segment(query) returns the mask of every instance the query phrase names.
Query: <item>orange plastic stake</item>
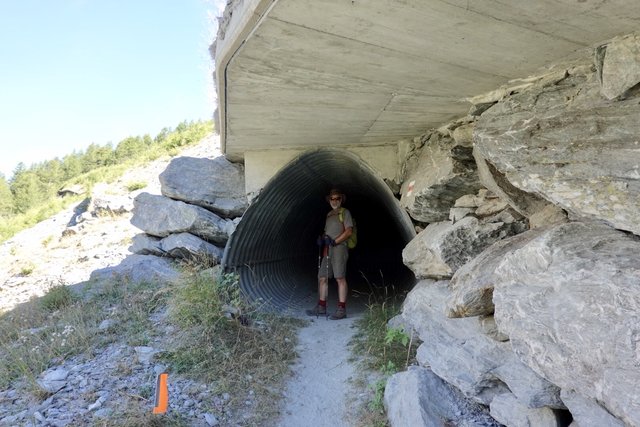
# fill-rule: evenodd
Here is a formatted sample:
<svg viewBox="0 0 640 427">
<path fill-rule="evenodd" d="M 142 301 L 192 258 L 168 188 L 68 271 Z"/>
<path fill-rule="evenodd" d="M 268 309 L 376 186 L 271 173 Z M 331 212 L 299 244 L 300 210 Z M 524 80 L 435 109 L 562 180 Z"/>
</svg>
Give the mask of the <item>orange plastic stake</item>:
<svg viewBox="0 0 640 427">
<path fill-rule="evenodd" d="M 155 405 L 153 409 L 153 414 L 164 414 L 167 412 L 169 396 L 168 395 L 168 373 L 165 372 L 158 375 L 156 384 L 155 397 Z"/>
</svg>

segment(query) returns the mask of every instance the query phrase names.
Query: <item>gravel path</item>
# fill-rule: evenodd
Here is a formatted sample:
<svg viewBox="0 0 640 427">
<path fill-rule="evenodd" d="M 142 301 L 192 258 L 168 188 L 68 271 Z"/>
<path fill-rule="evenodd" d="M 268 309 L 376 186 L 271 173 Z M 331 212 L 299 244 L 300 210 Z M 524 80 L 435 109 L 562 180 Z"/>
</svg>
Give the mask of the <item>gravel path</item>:
<svg viewBox="0 0 640 427">
<path fill-rule="evenodd" d="M 307 327 L 301 329 L 299 334 L 298 359 L 292 369 L 293 375 L 288 383 L 284 394 L 286 402 L 282 417 L 276 425 L 283 427 L 298 427 L 310 424 L 317 427 L 330 426 L 338 427 L 355 425 L 350 421 L 352 415 L 349 410 L 350 397 L 356 392 L 353 388 L 351 380 L 355 377 L 356 371 L 348 345 L 356 331 L 355 317 L 349 317 L 338 321 L 328 320 L 324 317 L 313 318 Z"/>
</svg>

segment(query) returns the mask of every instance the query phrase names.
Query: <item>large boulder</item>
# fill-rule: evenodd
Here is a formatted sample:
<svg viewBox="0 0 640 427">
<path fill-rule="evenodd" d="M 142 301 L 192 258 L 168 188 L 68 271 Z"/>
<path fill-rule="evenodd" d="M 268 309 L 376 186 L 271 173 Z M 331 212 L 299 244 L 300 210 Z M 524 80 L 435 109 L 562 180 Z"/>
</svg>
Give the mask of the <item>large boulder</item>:
<svg viewBox="0 0 640 427">
<path fill-rule="evenodd" d="M 449 217 L 449 210 L 454 204 L 456 199 L 465 194 L 474 193 L 481 188 L 472 151 L 472 141 L 462 138 L 455 139 L 438 131 L 424 137 L 424 145 L 416 161 L 409 164 L 402 189 L 401 204 L 415 220 L 428 223 L 443 221 Z"/>
<path fill-rule="evenodd" d="M 594 218 L 603 220 L 614 227 L 640 234 L 640 153 L 638 142 L 640 131 L 640 105 L 637 90 L 624 90 L 638 83 L 637 75 L 640 64 L 637 37 L 611 42 L 605 52 L 615 51 L 615 55 L 601 55 L 598 64 L 602 71 L 602 85 L 591 56 L 565 70 L 564 78 L 554 84 L 537 85 L 498 102 L 479 117 L 474 130 L 474 148 L 479 156 L 490 161 L 493 167 L 513 186 L 551 202 L 570 213 L 575 218 Z M 619 88 L 615 76 L 625 76 Z M 623 92 L 626 97 L 615 97 Z"/>
<path fill-rule="evenodd" d="M 485 187 L 494 193 L 525 217 L 530 218 L 547 210 L 546 216 L 553 219 L 553 222 L 564 222 L 566 215 L 562 209 L 554 205 L 537 194 L 524 191 L 510 183 L 503 173 L 497 170 L 495 166 L 487 159 L 483 158 L 482 154 L 478 149 L 474 149 L 473 152 L 477 167 L 480 181 Z"/>
<path fill-rule="evenodd" d="M 596 64 L 601 83 L 601 92 L 607 99 L 612 100 L 619 97 L 625 96 L 628 91 L 636 86 L 640 81 L 640 34 L 631 34 L 625 36 L 614 38 L 608 43 L 599 47 L 597 51 L 597 58 L 598 60 Z"/>
<path fill-rule="evenodd" d="M 158 282 L 163 283 L 172 283 L 180 278 L 180 274 L 170 259 L 157 257 L 152 255 L 140 255 L 136 254 L 125 257 L 118 265 L 107 267 L 93 271 L 90 276 L 90 280 L 94 282 L 115 281 L 127 281 L 133 283 Z"/>
<path fill-rule="evenodd" d="M 132 253 L 143 255 L 169 256 L 176 258 L 206 260 L 213 264 L 219 263 L 223 253 L 223 249 L 203 240 L 196 236 L 189 233 L 181 233 L 173 234 L 161 239 L 142 233 L 136 235 L 132 240 L 132 244 L 129 249 Z"/>
<path fill-rule="evenodd" d="M 249 205 L 245 192 L 244 167 L 240 164 L 232 163 L 222 156 L 213 159 L 188 157 L 178 157 L 173 159 L 159 177 L 161 185 L 161 193 L 170 198 L 201 206 L 225 218 L 233 218 L 240 217 Z"/>
<path fill-rule="evenodd" d="M 130 252 L 137 254 L 144 255 L 153 255 L 162 256 L 166 255 L 161 246 L 161 239 L 144 233 L 140 233 L 135 235 L 132 239 L 132 245 L 128 248 Z"/>
<path fill-rule="evenodd" d="M 533 408 L 545 407 L 565 408 L 559 396 L 560 391 L 557 387 L 538 375 L 518 359 L 508 342 L 500 342 L 484 334 L 484 330 L 478 318 L 467 318 L 453 319 L 447 318 L 442 309 L 448 296 L 448 281 L 435 282 L 428 280 L 422 280 L 412 289 L 405 300 L 402 312 L 403 321 L 417 332 L 423 342 L 418 349 L 417 359 L 422 366 L 429 366 L 436 375 L 460 389 L 467 397 L 486 405 L 490 404 L 493 398 L 510 390 L 515 394 L 522 405 Z"/>
<path fill-rule="evenodd" d="M 600 427 L 604 426 L 611 427 L 625 427 L 624 423 L 620 420 L 611 415 L 608 411 L 593 400 L 585 397 L 573 391 L 561 390 L 561 398 L 571 413 L 574 421 L 580 427 Z"/>
<path fill-rule="evenodd" d="M 492 314 L 494 310 L 493 296 L 495 279 L 495 269 L 500 265 L 504 256 L 521 247 L 540 235 L 542 229 L 535 229 L 497 241 L 469 262 L 458 269 L 453 276 L 450 282 L 451 294 L 446 303 L 446 314 L 450 317 L 466 317 Z"/>
<path fill-rule="evenodd" d="M 166 237 L 173 233 L 189 232 L 211 242 L 222 245 L 226 243 L 230 235 L 235 229 L 236 223 L 229 219 L 222 218 L 204 208 L 168 198 L 143 192 L 134 198 L 134 208 L 131 223 L 149 235 L 160 237 Z"/>
<path fill-rule="evenodd" d="M 417 278 L 449 278 L 462 266 L 468 262 L 493 243 L 501 239 L 515 234 L 522 230 L 514 223 L 484 221 L 472 216 L 467 216 L 454 223 L 448 221 L 435 223 L 429 225 L 407 244 L 402 253 L 404 265 L 411 269 Z"/>
<path fill-rule="evenodd" d="M 521 248 L 505 255 L 494 276 L 494 290 L 495 318 L 500 331 L 508 335 L 515 354 L 537 373 L 563 389 L 572 390 L 602 406 L 609 412 L 629 425 L 640 425 L 640 324 L 640 264 L 637 257 L 640 252 L 640 238 L 611 228 L 599 223 L 568 223 L 551 228 Z"/>
<path fill-rule="evenodd" d="M 488 411 L 478 404 L 467 399 L 454 387 L 444 381 L 428 369 L 416 366 L 410 366 L 406 371 L 398 373 L 389 378 L 385 386 L 384 401 L 388 419 L 391 426 L 421 426 L 444 427 L 455 425 L 461 427 L 499 427 L 498 423 L 489 416 Z M 433 396 L 439 396 L 435 400 Z"/>
<path fill-rule="evenodd" d="M 190 260 L 198 260 L 210 263 L 211 265 L 219 264 L 223 255 L 223 249 L 205 241 L 194 235 L 186 233 L 181 233 L 173 234 L 161 240 L 160 245 L 162 250 L 172 257 Z"/>
<path fill-rule="evenodd" d="M 553 410 L 547 407 L 539 408 L 529 408 L 519 402 L 516 396 L 511 393 L 505 393 L 495 397 L 490 404 L 490 413 L 493 418 L 506 426 L 513 427 L 559 427 L 558 418 Z"/>
</svg>

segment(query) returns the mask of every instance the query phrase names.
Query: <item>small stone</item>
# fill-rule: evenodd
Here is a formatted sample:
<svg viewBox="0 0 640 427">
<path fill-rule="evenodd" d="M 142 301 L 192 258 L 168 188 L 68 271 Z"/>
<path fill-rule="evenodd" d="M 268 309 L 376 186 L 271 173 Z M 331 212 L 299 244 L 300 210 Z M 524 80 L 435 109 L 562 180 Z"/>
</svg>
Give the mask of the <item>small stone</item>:
<svg viewBox="0 0 640 427">
<path fill-rule="evenodd" d="M 153 369 L 155 374 L 156 375 L 160 375 L 160 374 L 165 372 L 167 368 L 167 366 L 163 364 L 156 364 Z"/>
<path fill-rule="evenodd" d="M 154 347 L 144 346 L 138 346 L 133 348 L 136 352 L 138 359 L 140 363 L 146 364 L 150 363 L 153 357 L 158 351 L 153 348 Z"/>
<path fill-rule="evenodd" d="M 107 330 L 111 328 L 115 325 L 115 323 L 113 319 L 106 319 L 102 321 L 98 327 L 98 330 L 105 331 L 103 330 Z"/>
<path fill-rule="evenodd" d="M 37 380 L 38 384 L 46 391 L 50 393 L 55 393 L 62 389 L 66 384 L 66 379 L 69 373 L 66 369 L 59 368 L 58 369 L 52 370 L 45 373 L 42 379 Z"/>
<path fill-rule="evenodd" d="M 108 396 L 106 395 L 101 395 L 103 396 L 99 397 L 97 401 L 90 405 L 89 406 L 87 409 L 89 411 L 93 411 L 93 410 L 101 408 L 102 404 L 106 401 Z"/>
<path fill-rule="evenodd" d="M 213 414 L 207 413 L 205 414 L 204 415 L 205 421 L 207 422 L 208 426 L 212 427 L 220 425 L 218 420 Z"/>
<path fill-rule="evenodd" d="M 102 408 L 96 411 L 95 410 L 94 416 L 98 418 L 108 418 L 111 416 L 112 412 L 112 410 L 108 408 Z"/>
<path fill-rule="evenodd" d="M 66 379 L 69 373 L 70 372 L 62 368 L 58 368 L 58 369 L 53 370 L 46 373 L 43 378 L 43 381 L 62 381 Z"/>
</svg>

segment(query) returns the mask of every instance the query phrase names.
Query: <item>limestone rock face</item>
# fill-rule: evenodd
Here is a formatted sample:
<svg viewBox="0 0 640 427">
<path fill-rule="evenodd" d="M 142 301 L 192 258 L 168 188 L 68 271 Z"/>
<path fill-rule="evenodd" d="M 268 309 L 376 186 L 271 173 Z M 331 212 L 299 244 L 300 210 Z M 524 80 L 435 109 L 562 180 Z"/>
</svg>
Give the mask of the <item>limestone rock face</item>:
<svg viewBox="0 0 640 427">
<path fill-rule="evenodd" d="M 173 233 L 189 232 L 211 242 L 224 245 L 235 228 L 235 223 L 229 219 L 224 219 L 209 211 L 199 206 L 189 204 L 162 196 L 145 193 L 140 193 L 134 200 L 134 208 L 131 223 L 152 236 L 165 237 Z"/>
<path fill-rule="evenodd" d="M 614 39 L 602 47 L 597 51 L 600 61 L 596 64 L 599 69 L 602 87 L 601 92 L 607 99 L 611 100 L 624 95 L 630 89 L 637 85 L 640 81 L 640 34 L 631 34 L 626 36 Z"/>
<path fill-rule="evenodd" d="M 384 397 L 384 402 L 388 418 L 391 426 L 441 426 L 454 425 L 462 427 L 499 427 L 498 423 L 492 419 L 484 409 L 479 405 L 467 400 L 458 390 L 445 382 L 428 369 L 416 366 L 410 366 L 406 371 L 395 374 L 386 383 Z M 432 397 L 439 396 L 438 400 Z"/>
<path fill-rule="evenodd" d="M 552 409 L 547 407 L 541 408 L 529 408 L 521 404 L 513 393 L 504 393 L 494 398 L 490 405 L 490 412 L 493 418 L 506 426 L 521 427 L 535 426 L 536 427 L 555 427 L 559 426 L 557 418 Z"/>
<path fill-rule="evenodd" d="M 529 193 L 518 188 L 511 184 L 502 173 L 501 173 L 492 165 L 490 161 L 484 158 L 478 149 L 474 149 L 473 154 L 477 165 L 480 182 L 488 189 L 497 195 L 517 211 L 521 214 L 527 217 L 531 217 L 539 212 L 546 210 L 555 210 L 559 216 L 562 210 L 541 197 L 533 193 Z"/>
<path fill-rule="evenodd" d="M 210 263 L 218 264 L 222 258 L 223 253 L 223 249 L 205 241 L 194 235 L 185 232 L 170 235 L 161 240 L 160 244 L 163 251 L 175 258 L 192 259 L 198 259 L 207 258 Z"/>
<path fill-rule="evenodd" d="M 529 231 L 498 241 L 487 248 L 469 262 L 458 269 L 453 276 L 450 283 L 451 293 L 446 305 L 446 312 L 449 317 L 464 317 L 493 314 L 494 310 L 493 296 L 495 279 L 495 269 L 500 265 L 504 256 L 523 246 L 542 233 L 538 229 Z"/>
<path fill-rule="evenodd" d="M 245 193 L 244 167 L 239 164 L 229 162 L 222 155 L 213 159 L 188 157 L 182 157 L 174 158 L 160 175 L 161 193 L 167 197 L 203 207 L 225 218 L 233 218 L 240 217 L 249 205 Z"/>
<path fill-rule="evenodd" d="M 462 266 L 491 244 L 505 237 L 515 234 L 518 229 L 513 223 L 497 222 L 484 222 L 474 217 L 468 216 L 453 224 L 447 221 L 431 224 L 418 234 L 403 250 L 403 263 L 412 270 L 417 278 L 449 278 Z"/>
<path fill-rule="evenodd" d="M 602 426 L 615 427 L 624 427 L 624 423 L 614 417 L 605 409 L 596 402 L 572 391 L 561 390 L 561 398 L 570 411 L 575 422 L 581 427 L 598 427 Z"/>
<path fill-rule="evenodd" d="M 629 425 L 640 425 L 640 370 L 640 265 L 637 260 L 640 249 L 640 238 L 618 231 L 597 223 L 567 223 L 549 229 L 521 248 L 506 255 L 495 273 L 494 305 L 496 321 L 500 330 L 509 336 L 514 351 L 522 361 L 542 376 L 563 389 L 573 390 L 583 396 L 601 404 L 606 410 Z"/>
<path fill-rule="evenodd" d="M 640 119 L 640 106 L 637 95 L 629 93 L 627 98 L 611 101 L 601 95 L 601 86 L 590 57 L 583 66 L 577 66 L 567 71 L 566 78 L 553 85 L 541 86 L 514 95 L 494 105 L 479 118 L 474 129 L 474 148 L 483 159 L 487 159 L 498 172 L 512 185 L 525 192 L 534 194 L 562 208 L 577 218 L 598 218 L 617 228 L 640 234 Z M 626 71 L 618 69 L 615 75 L 634 75 L 640 61 L 640 55 L 631 55 L 615 62 L 626 64 Z M 623 89 L 607 89 L 607 93 L 615 94 Z M 635 79 L 631 79 L 622 86 L 626 87 Z M 603 80 L 610 80 L 603 72 Z"/>
<path fill-rule="evenodd" d="M 446 317 L 442 309 L 448 296 L 448 281 L 422 280 L 414 287 L 405 300 L 402 312 L 405 322 L 417 332 L 423 342 L 418 350 L 417 359 L 422 366 L 429 366 L 436 375 L 460 389 L 466 396 L 487 405 L 498 395 L 511 391 L 516 395 L 520 403 L 528 407 L 537 408 L 546 406 L 560 408 L 564 407 L 559 395 L 559 389 L 535 373 L 521 362 L 513 352 L 510 343 L 497 341 L 483 333 L 483 328 L 477 318 L 450 319 Z"/>
<path fill-rule="evenodd" d="M 144 233 L 140 233 L 135 235 L 132 239 L 132 243 L 130 247 L 129 246 L 129 251 L 136 254 L 145 255 L 151 255 L 162 256 L 166 254 L 161 247 L 161 239 L 157 237 L 151 236 Z"/>
<path fill-rule="evenodd" d="M 449 210 L 454 204 L 456 199 L 465 194 L 474 193 L 481 187 L 478 178 L 475 162 L 473 158 L 471 144 L 467 139 L 460 137 L 457 142 L 450 137 L 433 132 L 425 143 L 415 165 L 410 167 L 402 187 L 401 205 L 406 208 L 410 216 L 418 221 L 430 223 L 447 220 L 449 214 Z"/>
</svg>

